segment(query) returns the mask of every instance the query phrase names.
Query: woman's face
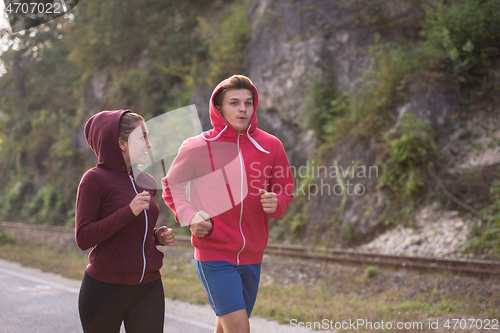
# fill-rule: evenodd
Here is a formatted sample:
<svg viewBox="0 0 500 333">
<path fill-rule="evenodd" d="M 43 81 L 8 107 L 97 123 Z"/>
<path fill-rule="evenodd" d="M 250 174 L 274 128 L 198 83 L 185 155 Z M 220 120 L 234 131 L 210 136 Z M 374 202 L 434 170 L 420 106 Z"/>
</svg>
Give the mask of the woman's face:
<svg viewBox="0 0 500 333">
<path fill-rule="evenodd" d="M 148 155 L 148 151 L 152 146 L 149 140 L 148 135 L 149 133 L 146 125 L 144 122 L 140 122 L 136 128 L 129 134 L 128 142 L 125 142 L 125 150 L 123 152 L 125 160 L 129 160 L 131 165 L 138 164 L 145 164 L 147 160 Z"/>
</svg>

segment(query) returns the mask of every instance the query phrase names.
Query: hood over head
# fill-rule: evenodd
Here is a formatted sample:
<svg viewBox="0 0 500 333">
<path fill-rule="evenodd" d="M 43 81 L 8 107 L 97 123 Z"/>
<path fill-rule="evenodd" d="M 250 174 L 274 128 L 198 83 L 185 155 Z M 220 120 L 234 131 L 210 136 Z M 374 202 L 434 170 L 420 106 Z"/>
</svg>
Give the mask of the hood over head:
<svg viewBox="0 0 500 333">
<path fill-rule="evenodd" d="M 230 132 L 232 131 L 236 132 L 218 110 L 215 106 L 214 102 L 214 98 L 216 94 L 220 91 L 229 80 L 229 78 L 219 83 L 215 88 L 211 96 L 209 106 L 209 113 L 212 125 L 217 133 L 223 130 L 226 125 L 229 127 L 225 130 Z M 254 112 L 248 126 L 247 131 L 249 127 L 250 129 L 249 133 L 251 133 L 257 128 L 258 122 L 256 113 L 258 104 L 258 92 L 255 86 L 252 84 L 254 95 L 253 108 L 254 106 Z"/>
<path fill-rule="evenodd" d="M 87 142 L 98 158 L 99 163 L 98 165 L 108 169 L 127 172 L 126 165 L 118 141 L 119 124 L 122 115 L 127 112 L 132 112 L 129 110 L 115 110 L 113 111 L 102 111 L 92 116 L 86 123 L 84 129 L 85 137 Z"/>
<path fill-rule="evenodd" d="M 236 138 L 238 134 L 238 131 L 234 129 L 216 108 L 214 102 L 215 95 L 220 91 L 229 80 L 229 77 L 218 84 L 215 88 L 211 96 L 209 104 L 209 112 L 211 123 L 214 128 L 213 130 L 205 132 L 202 135 L 205 140 L 210 141 L 216 140 L 223 135 L 229 138 Z M 265 150 L 252 138 L 251 134 L 256 130 L 258 125 L 257 114 L 258 100 L 259 102 L 258 92 L 255 86 L 252 84 L 254 96 L 253 105 L 254 111 L 247 127 L 242 133 L 244 135 L 253 143 L 255 147 L 265 153 L 270 153 Z"/>
</svg>

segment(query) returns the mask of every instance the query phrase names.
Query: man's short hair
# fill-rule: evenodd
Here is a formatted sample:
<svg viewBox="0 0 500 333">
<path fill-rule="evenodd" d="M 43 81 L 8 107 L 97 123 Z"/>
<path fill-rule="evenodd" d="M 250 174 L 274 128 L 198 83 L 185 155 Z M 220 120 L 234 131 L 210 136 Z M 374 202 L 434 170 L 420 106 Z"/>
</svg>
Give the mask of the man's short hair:
<svg viewBox="0 0 500 333">
<path fill-rule="evenodd" d="M 253 84 L 251 80 L 247 77 L 243 75 L 232 75 L 224 85 L 214 97 L 213 101 L 215 106 L 221 107 L 225 94 L 229 90 L 234 90 L 245 89 L 249 90 L 251 94 L 253 99 L 255 98 L 254 93 Z"/>
</svg>

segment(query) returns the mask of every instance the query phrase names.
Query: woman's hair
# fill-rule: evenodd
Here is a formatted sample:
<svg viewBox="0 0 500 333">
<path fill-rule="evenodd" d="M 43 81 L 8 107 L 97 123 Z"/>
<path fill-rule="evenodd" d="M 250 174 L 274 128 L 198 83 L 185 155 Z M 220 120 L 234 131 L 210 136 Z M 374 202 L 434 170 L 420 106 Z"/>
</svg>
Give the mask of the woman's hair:
<svg viewBox="0 0 500 333">
<path fill-rule="evenodd" d="M 233 90 L 246 89 L 250 91 L 253 99 L 254 97 L 255 99 L 253 85 L 251 80 L 247 77 L 242 75 L 232 75 L 224 85 L 214 97 L 214 105 L 221 107 L 225 94 L 229 90 Z"/>
<path fill-rule="evenodd" d="M 144 121 L 143 117 L 136 113 L 130 112 L 126 112 L 120 117 L 119 128 L 118 137 L 124 139 L 122 140 L 127 141 L 130 134 L 139 124 L 140 122 L 144 122 Z"/>
</svg>

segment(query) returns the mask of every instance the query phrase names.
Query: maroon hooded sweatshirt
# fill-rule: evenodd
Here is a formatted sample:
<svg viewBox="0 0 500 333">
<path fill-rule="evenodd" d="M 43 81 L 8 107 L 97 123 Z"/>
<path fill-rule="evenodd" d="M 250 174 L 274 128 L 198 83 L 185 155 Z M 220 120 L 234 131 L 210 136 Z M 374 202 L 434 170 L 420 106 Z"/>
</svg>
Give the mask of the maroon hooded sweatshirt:
<svg viewBox="0 0 500 333">
<path fill-rule="evenodd" d="M 87 122 L 84 129 L 86 140 L 98 158 L 99 163 L 84 174 L 79 184 L 76 203 L 75 229 L 77 246 L 83 250 L 92 248 L 86 270 L 91 277 L 106 283 L 132 285 L 151 282 L 159 278 L 163 255 L 156 247 L 158 244 L 155 225 L 159 214 L 159 208 L 155 201 L 151 200 L 149 209 L 135 216 L 129 205 L 135 195 L 146 189 L 154 199 L 157 186 L 154 178 L 143 171 L 135 172 L 129 175 L 118 142 L 119 121 L 122 115 L 130 110 L 120 110 L 116 111 L 103 111 L 91 117 Z M 138 175 L 135 180 L 134 174 Z"/>
</svg>

